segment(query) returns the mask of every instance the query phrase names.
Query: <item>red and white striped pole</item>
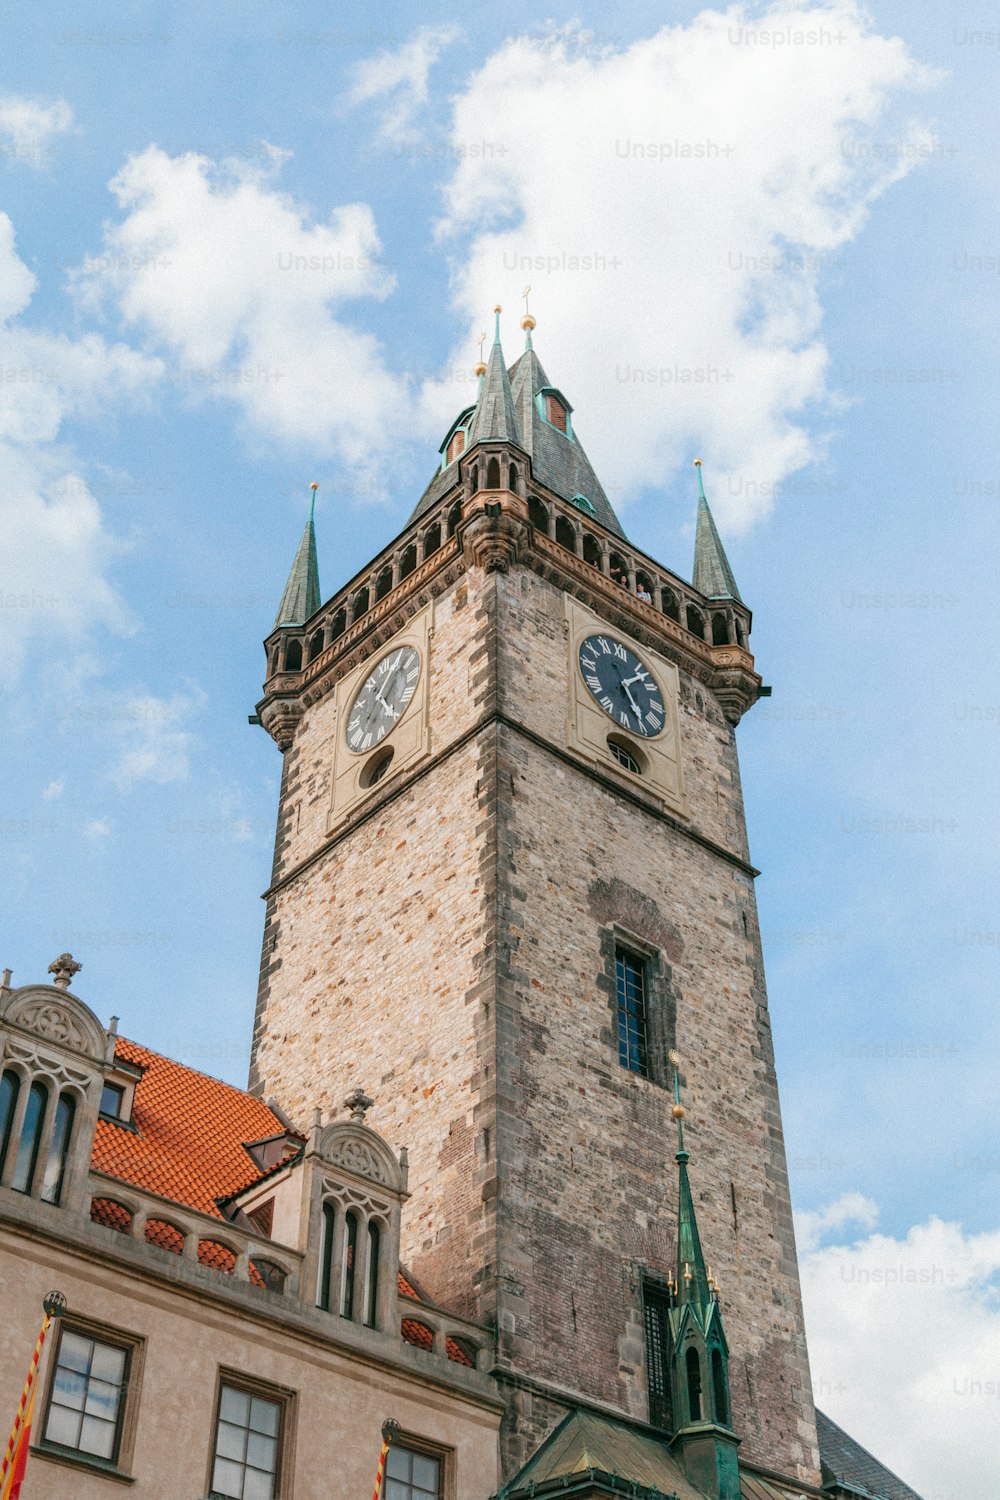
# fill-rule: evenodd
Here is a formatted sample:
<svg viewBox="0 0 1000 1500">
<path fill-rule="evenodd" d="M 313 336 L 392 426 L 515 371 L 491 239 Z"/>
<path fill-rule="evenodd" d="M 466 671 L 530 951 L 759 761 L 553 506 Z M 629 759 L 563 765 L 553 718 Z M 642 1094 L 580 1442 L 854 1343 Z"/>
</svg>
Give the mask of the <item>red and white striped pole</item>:
<svg viewBox="0 0 1000 1500">
<path fill-rule="evenodd" d="M 382 1443 L 374 1489 L 373 1500 L 379 1500 L 383 1481 L 387 1455 L 391 1443 L 399 1434 L 401 1430 L 399 1423 L 393 1419 L 387 1419 L 383 1424 L 381 1429 Z"/>
<path fill-rule="evenodd" d="M 33 1417 L 39 1362 L 47 1334 L 53 1320 L 65 1311 L 66 1299 L 60 1292 L 48 1293 L 43 1302 L 45 1315 L 35 1348 L 0 1470 L 0 1500 L 18 1500 L 27 1464 L 28 1448 Z"/>
</svg>

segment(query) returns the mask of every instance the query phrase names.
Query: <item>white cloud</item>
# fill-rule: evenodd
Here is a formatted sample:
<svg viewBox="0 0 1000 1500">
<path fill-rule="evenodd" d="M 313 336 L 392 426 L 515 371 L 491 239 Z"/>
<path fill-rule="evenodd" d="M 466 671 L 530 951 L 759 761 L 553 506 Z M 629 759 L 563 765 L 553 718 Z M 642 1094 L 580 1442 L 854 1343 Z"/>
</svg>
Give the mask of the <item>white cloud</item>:
<svg viewBox="0 0 1000 1500">
<path fill-rule="evenodd" d="M 807 421 L 827 400 L 827 351 L 821 338 L 821 277 L 862 228 L 871 202 L 920 160 L 930 134 L 901 112 L 903 95 L 937 80 L 910 57 L 903 41 L 877 36 L 855 0 L 829 0 L 812 8 L 780 3 L 753 21 L 743 5 L 710 11 L 621 49 L 567 34 L 510 39 L 489 58 L 455 102 L 450 147 L 457 164 L 447 184 L 440 234 L 456 258 L 455 300 L 467 326 L 452 362 L 469 359 L 487 309 L 498 299 L 512 312 L 526 282 L 540 326 L 534 340 L 549 376 L 564 388 L 576 407 L 579 431 L 608 489 L 625 498 L 647 483 L 662 489 L 672 470 L 700 454 L 717 508 L 728 525 L 745 525 L 769 503 L 744 498 L 751 480 L 758 495 L 823 452 Z M 454 389 L 443 381 L 425 392 L 425 410 L 442 429 L 455 413 Z M 760 42 L 763 32 L 813 33 L 820 41 L 779 46 Z"/>
<path fill-rule="evenodd" d="M 798 1211 L 795 1215 L 795 1228 L 797 1244 L 802 1251 L 816 1249 L 827 1234 L 852 1224 L 864 1229 L 873 1229 L 878 1221 L 878 1208 L 874 1201 L 855 1191 L 842 1196 L 833 1203 L 820 1210 Z"/>
<path fill-rule="evenodd" d="M 99 504 L 58 443 L 63 425 L 69 417 L 94 418 L 125 401 L 141 401 L 159 376 L 161 366 L 121 344 L 109 344 L 93 332 L 70 338 L 27 326 L 23 319 L 36 288 L 36 278 L 16 254 L 13 227 L 7 215 L 0 214 L 0 335 L 4 344 L 0 368 L 0 529 L 4 538 L 0 592 L 0 682 L 16 681 L 30 647 L 40 651 L 68 640 L 78 644 L 97 624 L 121 631 L 129 627 L 128 613 L 109 577 L 110 564 L 122 548 L 108 532 Z"/>
<path fill-rule="evenodd" d="M 42 798 L 47 801 L 56 799 L 62 796 L 65 789 L 66 781 L 66 777 L 62 776 L 50 781 L 42 790 Z"/>
<path fill-rule="evenodd" d="M 148 694 L 133 694 L 123 699 L 113 711 L 118 749 L 111 766 L 111 777 L 124 791 L 142 780 L 163 784 L 186 779 L 189 771 L 189 756 L 195 737 L 188 726 L 202 708 L 205 700 L 200 690 L 188 694 L 176 693 L 167 699 Z"/>
<path fill-rule="evenodd" d="M 194 399 L 211 395 L 229 400 L 244 414 L 256 436 L 278 437 L 334 452 L 352 469 L 374 476 L 384 470 L 386 436 L 405 427 L 406 389 L 386 368 L 378 341 L 346 323 L 342 310 L 361 299 L 384 299 L 395 283 L 380 262 L 381 247 L 370 207 L 361 203 L 338 206 L 324 223 L 310 223 L 308 212 L 273 185 L 283 153 L 273 152 L 269 167 L 231 161 L 218 165 L 203 156 L 172 157 L 152 146 L 128 161 L 111 184 L 124 217 L 107 231 L 105 251 L 82 268 L 77 280 L 82 295 L 112 295 L 127 322 L 144 332 L 155 347 L 169 351 L 174 382 Z"/>
<path fill-rule="evenodd" d="M 110 821 L 102 818 L 88 821 L 83 828 L 84 836 L 95 843 L 111 836 L 113 830 Z"/>
<path fill-rule="evenodd" d="M 24 96 L 6 95 L 0 97 L 0 158 L 37 167 L 44 165 L 48 159 L 54 138 L 69 131 L 73 124 L 72 110 L 65 101 L 59 100 L 47 106 Z"/>
<path fill-rule="evenodd" d="M 353 71 L 353 81 L 346 102 L 353 107 L 379 99 L 385 100 L 381 116 L 380 137 L 393 145 L 405 145 L 417 140 L 416 119 L 429 100 L 429 72 L 445 47 L 454 42 L 460 34 L 457 26 L 449 26 L 422 28 L 406 43 L 395 51 L 385 51 L 358 64 Z"/>
<path fill-rule="evenodd" d="M 994 1493 L 996 1486 L 996 1429 L 1000 1398 L 1000 1302 L 996 1290 L 1000 1266 L 1000 1230 L 967 1235 L 960 1226 L 933 1218 L 910 1229 L 903 1239 L 875 1232 L 851 1243 L 807 1248 L 800 1261 L 813 1384 L 817 1404 L 928 1500 L 955 1500 Z M 821 1217 L 831 1228 L 844 1209 L 835 1205 Z M 871 1206 L 857 1193 L 842 1201 Z"/>
</svg>

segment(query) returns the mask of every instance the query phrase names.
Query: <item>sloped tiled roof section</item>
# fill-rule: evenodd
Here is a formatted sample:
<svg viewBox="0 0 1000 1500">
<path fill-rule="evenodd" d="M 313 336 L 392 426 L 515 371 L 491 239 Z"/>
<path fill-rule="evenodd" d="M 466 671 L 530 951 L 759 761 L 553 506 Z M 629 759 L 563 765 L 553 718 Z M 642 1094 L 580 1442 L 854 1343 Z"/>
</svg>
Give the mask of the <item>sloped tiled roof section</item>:
<svg viewBox="0 0 1000 1500">
<path fill-rule="evenodd" d="M 877 1500 L 922 1500 L 916 1492 L 889 1470 L 826 1415 L 817 1410 L 817 1425 L 823 1480 L 825 1485 L 833 1485 L 840 1481 Z"/>
<path fill-rule="evenodd" d="M 93 1169 L 187 1207 L 222 1218 L 217 1202 L 244 1190 L 265 1176 L 243 1144 L 284 1131 L 286 1127 L 262 1100 L 228 1084 L 180 1064 L 124 1038 L 117 1039 L 115 1059 L 138 1065 L 144 1072 L 136 1087 L 133 1111 L 134 1130 L 101 1118 L 98 1123 L 92 1157 Z"/>
</svg>

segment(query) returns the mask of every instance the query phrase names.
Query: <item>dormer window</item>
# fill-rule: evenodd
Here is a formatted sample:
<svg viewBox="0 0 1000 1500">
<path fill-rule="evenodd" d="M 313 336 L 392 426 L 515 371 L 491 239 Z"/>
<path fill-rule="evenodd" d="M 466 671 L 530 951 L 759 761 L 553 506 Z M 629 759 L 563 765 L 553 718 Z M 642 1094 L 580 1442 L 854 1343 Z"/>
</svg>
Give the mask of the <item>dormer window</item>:
<svg viewBox="0 0 1000 1500">
<path fill-rule="evenodd" d="M 586 514 L 596 518 L 597 513 L 595 508 L 589 498 L 582 494 L 578 493 L 571 498 L 571 504 Z"/>
<path fill-rule="evenodd" d="M 466 435 L 463 429 L 459 429 L 452 436 L 447 446 L 446 455 L 446 462 L 449 464 L 455 461 L 460 455 L 464 451 Z"/>
<path fill-rule="evenodd" d="M 545 397 L 546 411 L 546 417 L 550 424 L 565 433 L 567 429 L 567 410 L 558 397 L 550 394 Z"/>
<path fill-rule="evenodd" d="M 539 413 L 546 423 L 572 440 L 573 435 L 571 414 L 572 408 L 561 392 L 552 387 L 543 389 L 536 395 L 536 406 Z"/>
<path fill-rule="evenodd" d="M 124 1085 L 107 1082 L 103 1086 L 100 1105 L 100 1112 L 103 1116 L 114 1119 L 120 1119 L 122 1115 L 125 1096 L 125 1089 Z"/>
<path fill-rule="evenodd" d="M 135 1089 L 143 1074 L 143 1069 L 119 1056 L 115 1060 L 113 1069 L 106 1078 L 103 1085 L 100 1104 L 100 1117 L 109 1120 L 134 1129 L 132 1118 Z"/>
</svg>

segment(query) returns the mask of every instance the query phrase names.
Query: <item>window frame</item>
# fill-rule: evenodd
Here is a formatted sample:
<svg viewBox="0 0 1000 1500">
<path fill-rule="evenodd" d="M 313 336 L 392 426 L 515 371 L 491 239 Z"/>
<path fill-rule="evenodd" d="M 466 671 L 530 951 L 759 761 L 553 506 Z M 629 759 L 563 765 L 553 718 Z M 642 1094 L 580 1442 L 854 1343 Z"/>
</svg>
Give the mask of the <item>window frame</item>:
<svg viewBox="0 0 1000 1500">
<path fill-rule="evenodd" d="M 438 1500 L 456 1500 L 455 1471 L 455 1449 L 408 1430 L 402 1430 L 393 1442 L 392 1447 L 419 1455 L 437 1459 L 440 1465 L 439 1488 Z M 387 1486 L 383 1483 L 383 1496 Z"/>
<path fill-rule="evenodd" d="M 648 955 L 616 941 L 615 948 L 615 994 L 616 1024 L 619 1064 L 625 1071 L 647 1079 L 651 1075 L 650 978 L 650 967 Z M 629 1007 L 628 969 L 634 970 L 641 979 L 640 1005 L 632 1012 Z M 630 1022 L 634 1014 L 636 1018 L 636 1027 L 638 1066 L 632 1064 L 632 1030 Z M 619 984 L 619 963 L 625 967 L 624 1004 Z"/>
<path fill-rule="evenodd" d="M 68 1466 L 94 1470 L 107 1475 L 133 1479 L 132 1467 L 145 1360 L 146 1341 L 143 1336 L 73 1313 L 60 1316 L 51 1356 L 48 1360 L 40 1424 L 31 1451 L 38 1456 Z M 50 1440 L 46 1435 L 51 1410 L 62 1340 L 66 1331 L 126 1352 L 126 1366 L 117 1421 L 114 1457 L 109 1459 Z"/>
<path fill-rule="evenodd" d="M 212 1487 L 216 1460 L 222 1393 L 224 1386 L 279 1405 L 279 1421 L 277 1437 L 277 1464 L 275 1474 L 274 1500 L 285 1500 L 293 1494 L 291 1479 L 294 1470 L 295 1404 L 296 1392 L 289 1388 L 276 1385 L 228 1367 L 220 1367 L 217 1372 L 215 1393 L 213 1403 L 205 1491 L 206 1500 L 227 1500 Z"/>
<path fill-rule="evenodd" d="M 597 981 L 608 1002 L 608 1026 L 601 1039 L 613 1051 L 615 1075 L 622 1074 L 622 1081 L 642 1080 L 659 1088 L 673 1089 L 673 1071 L 667 1056 L 676 1045 L 677 1011 L 680 993 L 664 948 L 612 918 L 599 926 L 600 953 L 604 961 L 604 968 Z M 646 992 L 646 1073 L 641 1073 L 626 1067 L 620 1062 L 617 981 L 617 953 L 621 948 L 645 962 Z"/>
<path fill-rule="evenodd" d="M 642 1276 L 642 1316 L 647 1394 L 647 1421 L 663 1432 L 673 1433 L 675 1426 L 673 1404 L 671 1357 L 672 1352 L 669 1319 L 670 1296 L 667 1282 L 647 1274 Z M 654 1392 L 654 1372 L 651 1354 L 652 1316 L 654 1308 L 658 1324 L 658 1364 L 660 1368 L 662 1390 Z M 660 1410 L 653 1411 L 658 1399 Z"/>
</svg>

